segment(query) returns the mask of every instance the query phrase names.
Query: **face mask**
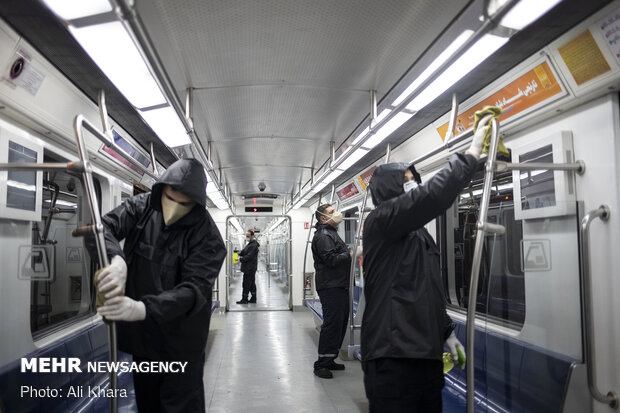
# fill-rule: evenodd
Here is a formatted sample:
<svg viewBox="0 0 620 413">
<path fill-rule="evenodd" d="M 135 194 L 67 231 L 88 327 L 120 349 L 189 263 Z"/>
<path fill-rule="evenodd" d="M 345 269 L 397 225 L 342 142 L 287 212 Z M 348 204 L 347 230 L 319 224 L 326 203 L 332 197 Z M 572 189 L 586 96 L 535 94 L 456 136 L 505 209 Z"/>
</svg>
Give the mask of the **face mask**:
<svg viewBox="0 0 620 413">
<path fill-rule="evenodd" d="M 343 220 L 343 217 L 341 212 L 339 211 L 337 211 L 332 214 L 334 215 L 328 215 L 324 213 L 318 212 L 322 215 L 328 218 L 329 218 L 328 221 L 330 220 L 336 224 L 336 225 L 340 224 Z"/>
<path fill-rule="evenodd" d="M 403 183 L 403 188 L 405 193 L 406 193 L 415 188 L 418 186 L 417 182 L 414 180 L 413 180 Z"/>
<path fill-rule="evenodd" d="M 193 209 L 193 205 L 188 206 L 182 205 L 176 202 L 171 200 L 166 196 L 162 192 L 161 202 L 164 219 L 165 224 L 168 226 L 173 224 L 186 215 Z"/>
</svg>

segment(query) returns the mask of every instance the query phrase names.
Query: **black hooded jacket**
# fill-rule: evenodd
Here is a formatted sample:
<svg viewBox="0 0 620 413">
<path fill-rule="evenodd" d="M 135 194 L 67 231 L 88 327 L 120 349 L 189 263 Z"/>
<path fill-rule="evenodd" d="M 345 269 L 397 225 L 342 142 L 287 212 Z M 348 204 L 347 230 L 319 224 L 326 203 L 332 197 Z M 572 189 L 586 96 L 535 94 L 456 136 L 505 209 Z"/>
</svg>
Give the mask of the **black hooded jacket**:
<svg viewBox="0 0 620 413">
<path fill-rule="evenodd" d="M 363 234 L 364 258 L 364 292 L 366 301 L 361 332 L 361 348 L 364 361 L 379 358 L 400 358 L 441 359 L 444 341 L 455 327 L 447 314 L 439 264 L 439 250 L 424 225 L 448 209 L 456 197 L 469 182 L 476 168 L 476 159 L 470 155 L 456 154 L 450 160 L 449 165 L 427 181 L 407 193 L 403 191 L 404 173 L 409 165 L 402 163 L 385 164 L 376 168 L 369 184 L 375 208 L 365 220 Z"/>
<path fill-rule="evenodd" d="M 351 260 L 348 249 L 345 243 L 339 236 L 335 228 L 328 224 L 318 222 L 315 226 L 316 230 L 312 242 L 312 248 L 314 264 L 316 275 L 316 289 L 317 291 L 329 288 L 349 288 L 350 268 Z"/>
<path fill-rule="evenodd" d="M 257 269 L 258 255 L 260 244 L 253 237 L 244 248 L 238 254 L 240 258 L 241 264 L 241 271 L 245 273 L 249 273 L 253 272 L 255 273 Z"/>
<path fill-rule="evenodd" d="M 204 350 L 207 339 L 211 313 L 212 287 L 218 275 L 226 254 L 226 249 L 218 229 L 206 209 L 206 177 L 202 165 L 195 159 L 181 159 L 170 166 L 153 187 L 152 192 L 132 197 L 103 217 L 108 257 L 119 255 L 125 258 L 128 269 L 125 295 L 145 303 L 147 319 L 137 322 L 118 322 L 119 349 L 134 355 L 154 360 L 199 360 Z M 189 213 L 170 226 L 165 225 L 162 214 L 161 195 L 166 183 L 185 194 L 197 203 Z M 124 239 L 125 243 L 123 249 L 118 242 Z"/>
</svg>

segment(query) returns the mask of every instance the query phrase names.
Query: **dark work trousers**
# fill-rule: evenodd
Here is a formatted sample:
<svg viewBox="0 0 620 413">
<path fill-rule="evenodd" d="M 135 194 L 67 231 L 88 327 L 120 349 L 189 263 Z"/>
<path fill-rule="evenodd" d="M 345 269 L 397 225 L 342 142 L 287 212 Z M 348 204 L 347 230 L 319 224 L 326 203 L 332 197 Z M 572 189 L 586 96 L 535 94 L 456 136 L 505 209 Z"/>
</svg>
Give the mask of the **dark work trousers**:
<svg viewBox="0 0 620 413">
<path fill-rule="evenodd" d="M 342 288 L 329 288 L 318 291 L 323 313 L 323 322 L 320 333 L 318 348 L 318 359 L 314 364 L 314 368 L 328 367 L 338 355 L 341 346 L 348 326 L 349 308 L 349 296 L 348 289 Z"/>
<path fill-rule="evenodd" d="M 369 413 L 394 413 L 399 412 L 418 413 L 442 413 L 442 389 L 444 385 L 443 364 L 441 360 L 382 358 L 361 362 L 364 373 L 364 382 L 366 394 L 369 401 Z"/>
<path fill-rule="evenodd" d="M 186 365 L 184 373 L 133 373 L 134 384 L 138 413 L 175 413 L 188 412 L 205 413 L 205 402 L 203 380 L 203 373 L 205 356 L 203 352 L 202 360 L 190 362 Z M 133 356 L 133 361 L 138 362 L 149 362 L 153 360 Z"/>
<path fill-rule="evenodd" d="M 250 292 L 252 293 L 252 297 L 256 297 L 256 285 L 255 281 L 256 269 L 253 269 L 243 273 L 243 279 L 242 286 L 243 290 L 242 297 L 247 299 Z"/>
</svg>

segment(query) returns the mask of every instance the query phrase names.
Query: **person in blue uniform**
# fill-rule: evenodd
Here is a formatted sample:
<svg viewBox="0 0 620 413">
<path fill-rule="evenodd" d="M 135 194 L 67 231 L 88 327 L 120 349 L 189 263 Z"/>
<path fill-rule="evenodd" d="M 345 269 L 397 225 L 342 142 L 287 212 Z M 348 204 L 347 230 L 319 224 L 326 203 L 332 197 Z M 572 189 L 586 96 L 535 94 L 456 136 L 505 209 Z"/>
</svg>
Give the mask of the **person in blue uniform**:
<svg viewBox="0 0 620 413">
<path fill-rule="evenodd" d="M 188 361 L 185 373 L 133 373 L 138 412 L 205 412 L 203 377 L 205 350 L 211 314 L 212 288 L 226 255 L 225 245 L 215 224 L 206 209 L 206 177 L 202 163 L 193 159 L 181 159 L 172 164 L 153 186 L 151 192 L 132 197 L 103 217 L 106 247 L 111 264 L 97 275 L 98 290 L 106 296 L 105 304 L 98 308 L 98 313 L 107 319 L 117 322 L 119 349 L 133 355 L 134 361 Z M 124 239 L 124 248 L 119 244 Z"/>
<path fill-rule="evenodd" d="M 254 231 L 248 230 L 246 234 L 247 245 L 238 253 L 241 264 L 241 271 L 243 272 L 242 293 L 242 300 L 235 302 L 239 304 L 257 303 L 255 277 L 256 275 L 259 249 L 260 245 L 254 237 Z M 252 296 L 248 297 L 251 292 Z"/>
<path fill-rule="evenodd" d="M 371 413 L 409 412 L 438 413 L 442 411 L 441 391 L 444 385 L 442 355 L 445 342 L 456 361 L 458 356 L 457 348 L 464 353 L 464 349 L 453 332 L 455 325 L 447 314 L 439 263 L 439 251 L 433 239 L 424 226 L 448 209 L 473 176 L 481 153 L 486 119 L 481 122 L 467 153 L 453 155 L 446 167 L 423 184 L 413 165 L 394 163 L 377 166 L 369 183 L 375 209 L 369 214 L 364 224 L 363 242 L 364 248 L 364 290 L 366 305 L 363 315 L 361 342 L 365 389 Z"/>
<path fill-rule="evenodd" d="M 344 242 L 339 236 L 336 229 L 343 219 L 342 214 L 327 203 L 319 206 L 315 214 L 317 219 L 316 230 L 312 242 L 312 249 L 316 278 L 316 289 L 320 299 L 323 313 L 323 322 L 320 333 L 318 348 L 318 358 L 314 365 L 314 374 L 319 377 L 327 379 L 333 377 L 332 370 L 344 370 L 345 366 L 334 361 L 338 354 L 346 332 L 349 313 L 349 285 L 351 258 L 351 253 Z"/>
</svg>

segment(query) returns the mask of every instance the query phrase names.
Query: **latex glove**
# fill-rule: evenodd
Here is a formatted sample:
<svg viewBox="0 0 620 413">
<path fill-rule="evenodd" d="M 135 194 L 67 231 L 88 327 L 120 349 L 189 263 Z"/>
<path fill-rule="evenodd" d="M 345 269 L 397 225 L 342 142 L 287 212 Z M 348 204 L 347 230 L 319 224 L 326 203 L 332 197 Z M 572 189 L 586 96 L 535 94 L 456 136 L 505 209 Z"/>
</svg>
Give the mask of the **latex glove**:
<svg viewBox="0 0 620 413">
<path fill-rule="evenodd" d="M 358 245 L 356 251 L 356 258 L 363 254 L 363 247 L 362 245 Z"/>
<path fill-rule="evenodd" d="M 144 303 L 141 301 L 137 301 L 125 296 L 118 296 L 107 300 L 102 307 L 98 308 L 97 312 L 107 320 L 114 321 L 140 321 L 146 319 L 146 309 Z"/>
<path fill-rule="evenodd" d="M 488 115 L 483 118 L 478 124 L 477 130 L 475 131 L 473 139 L 470 148 L 465 152 L 471 155 L 478 159 L 480 158 L 482 151 L 484 140 L 485 131 L 492 116 Z"/>
<path fill-rule="evenodd" d="M 105 298 L 111 298 L 115 296 L 121 295 L 124 293 L 127 274 L 127 266 L 123 258 L 117 255 L 112 258 L 110 265 L 102 269 L 96 279 L 97 290 L 101 293 L 103 293 Z"/>
<path fill-rule="evenodd" d="M 453 331 L 450 335 L 445 342 L 448 347 L 453 358 L 455 364 L 458 364 L 459 360 L 457 349 L 458 348 L 461 352 L 464 358 L 465 356 L 465 349 L 458 339 Z M 464 362 L 461 366 L 460 364 L 461 370 L 465 366 Z"/>
</svg>

